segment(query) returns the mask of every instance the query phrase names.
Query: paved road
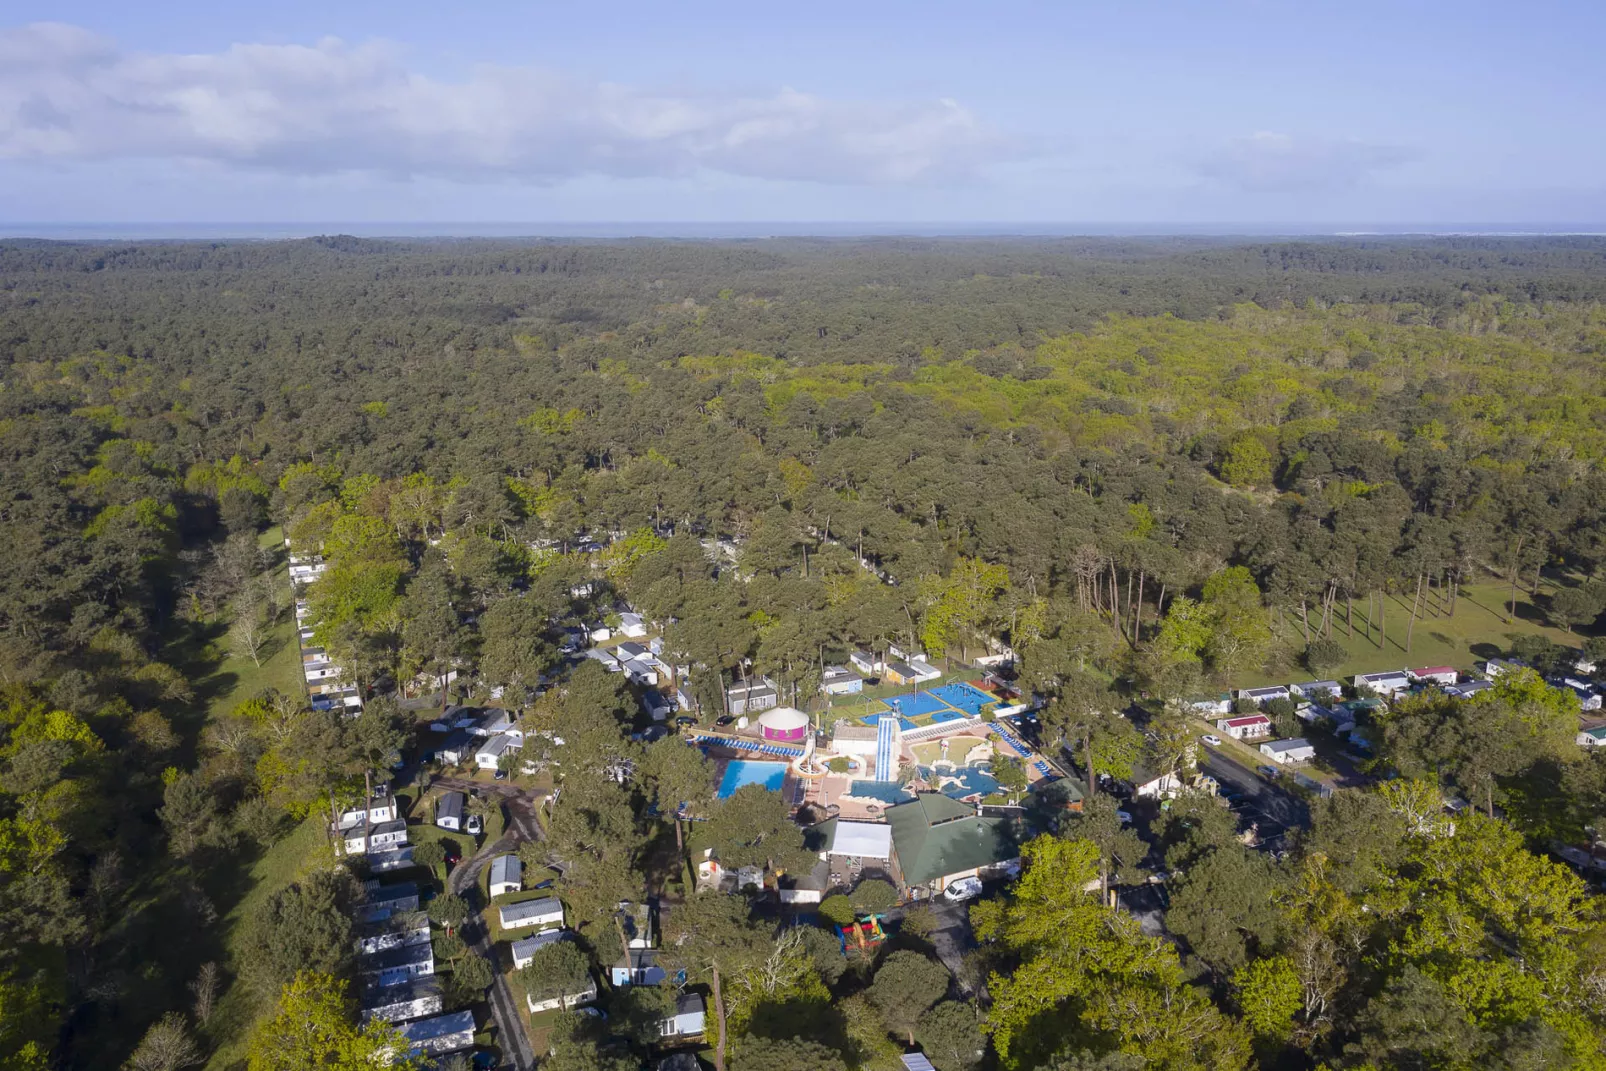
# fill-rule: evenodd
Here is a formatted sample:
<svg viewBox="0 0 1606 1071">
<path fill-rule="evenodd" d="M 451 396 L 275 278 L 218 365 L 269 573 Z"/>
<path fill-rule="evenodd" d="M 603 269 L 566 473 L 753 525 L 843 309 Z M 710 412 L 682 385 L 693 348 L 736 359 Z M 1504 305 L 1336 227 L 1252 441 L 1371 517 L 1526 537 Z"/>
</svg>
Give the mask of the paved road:
<svg viewBox="0 0 1606 1071">
<path fill-rule="evenodd" d="M 1282 790 L 1247 766 L 1219 750 L 1205 747 L 1201 751 L 1199 767 L 1218 781 L 1224 787 L 1235 791 L 1251 801 L 1255 809 L 1268 818 L 1284 827 L 1303 827 L 1309 824 L 1309 808 L 1302 799 Z"/>
<path fill-rule="evenodd" d="M 501 971 L 485 925 L 479 913 L 485 906 L 481 901 L 477 876 L 490 859 L 497 855 L 515 851 L 520 842 L 539 839 L 540 832 L 531 810 L 533 803 L 510 786 L 497 785 L 495 794 L 501 796 L 508 815 L 508 824 L 502 836 L 484 846 L 453 869 L 448 882 L 448 891 L 469 900 L 472 913 L 462 929 L 462 936 L 472 952 L 488 960 L 493 970 L 494 982 L 486 994 L 502 1047 L 502 1067 L 518 1071 L 531 1071 L 535 1065 L 535 1055 L 532 1051 L 517 1000 Z M 455 788 L 488 788 L 482 784 L 443 778 L 443 783 Z"/>
</svg>

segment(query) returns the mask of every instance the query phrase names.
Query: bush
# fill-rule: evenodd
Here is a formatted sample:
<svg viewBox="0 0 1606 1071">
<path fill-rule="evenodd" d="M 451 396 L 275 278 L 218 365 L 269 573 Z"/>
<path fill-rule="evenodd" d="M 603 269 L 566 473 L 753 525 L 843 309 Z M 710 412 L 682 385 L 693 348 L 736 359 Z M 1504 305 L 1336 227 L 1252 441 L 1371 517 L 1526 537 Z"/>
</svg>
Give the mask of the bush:
<svg viewBox="0 0 1606 1071">
<path fill-rule="evenodd" d="M 1328 638 L 1318 638 L 1310 643 L 1303 654 L 1303 661 L 1307 669 L 1317 677 L 1324 677 L 1333 671 L 1347 659 L 1347 651 L 1340 643 Z"/>
<path fill-rule="evenodd" d="M 833 925 L 840 926 L 845 926 L 854 921 L 854 909 L 848 898 L 840 894 L 834 894 L 827 897 L 821 902 L 818 912 L 821 918 Z"/>
<path fill-rule="evenodd" d="M 889 882 L 878 879 L 867 879 L 859 882 L 850 893 L 847 899 L 850 907 L 858 914 L 883 913 L 896 904 L 898 899 L 897 892 Z"/>
</svg>

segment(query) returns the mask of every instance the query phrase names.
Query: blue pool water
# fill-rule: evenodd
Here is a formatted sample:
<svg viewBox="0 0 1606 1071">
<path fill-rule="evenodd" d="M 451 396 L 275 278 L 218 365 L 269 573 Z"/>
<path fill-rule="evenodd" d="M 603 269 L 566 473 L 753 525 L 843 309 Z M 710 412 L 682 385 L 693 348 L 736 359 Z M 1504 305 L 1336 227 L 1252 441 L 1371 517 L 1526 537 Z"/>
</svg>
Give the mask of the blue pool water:
<svg viewBox="0 0 1606 1071">
<path fill-rule="evenodd" d="M 717 793 L 719 799 L 729 798 L 741 787 L 748 784 L 759 784 L 772 791 L 778 791 L 782 788 L 788 765 L 784 763 L 738 759 L 729 761 L 726 765 Z"/>
</svg>

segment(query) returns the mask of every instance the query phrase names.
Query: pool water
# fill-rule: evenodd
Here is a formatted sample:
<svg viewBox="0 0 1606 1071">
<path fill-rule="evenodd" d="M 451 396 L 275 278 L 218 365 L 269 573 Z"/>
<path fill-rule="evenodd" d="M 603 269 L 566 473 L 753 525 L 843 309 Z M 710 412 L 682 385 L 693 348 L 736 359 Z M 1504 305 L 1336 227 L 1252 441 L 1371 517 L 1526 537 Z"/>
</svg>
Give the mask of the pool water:
<svg viewBox="0 0 1606 1071">
<path fill-rule="evenodd" d="M 741 787 L 748 784 L 759 784 L 771 791 L 779 791 L 783 786 L 788 763 L 734 759 L 727 762 L 717 793 L 719 799 L 729 798 Z"/>
</svg>

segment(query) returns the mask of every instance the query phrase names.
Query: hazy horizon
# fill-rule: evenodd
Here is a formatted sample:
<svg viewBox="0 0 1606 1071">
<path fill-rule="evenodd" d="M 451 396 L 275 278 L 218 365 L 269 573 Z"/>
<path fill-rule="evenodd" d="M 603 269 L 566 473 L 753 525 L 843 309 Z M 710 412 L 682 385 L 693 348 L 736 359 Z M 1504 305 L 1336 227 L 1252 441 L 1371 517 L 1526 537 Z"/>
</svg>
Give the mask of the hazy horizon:
<svg viewBox="0 0 1606 1071">
<path fill-rule="evenodd" d="M 769 221 L 588 221 L 584 222 L 330 221 L 218 221 L 184 222 L 96 221 L 49 223 L 0 222 L 0 240 L 103 241 L 286 240 L 342 234 L 375 239 L 627 239 L 898 238 L 1306 238 L 1517 237 L 1606 237 L 1606 224 L 1537 222 L 1418 224 L 1320 223 L 1291 224 L 1219 223 L 1213 224 L 1145 223 L 930 221 L 925 222 Z"/>
</svg>

